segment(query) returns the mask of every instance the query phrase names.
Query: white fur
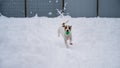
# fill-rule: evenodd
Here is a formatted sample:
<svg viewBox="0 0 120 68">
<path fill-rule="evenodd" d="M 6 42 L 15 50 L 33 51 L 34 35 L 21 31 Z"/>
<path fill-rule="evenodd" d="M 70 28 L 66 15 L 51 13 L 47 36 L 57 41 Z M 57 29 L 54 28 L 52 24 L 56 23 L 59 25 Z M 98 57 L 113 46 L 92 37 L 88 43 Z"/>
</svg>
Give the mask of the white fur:
<svg viewBox="0 0 120 68">
<path fill-rule="evenodd" d="M 71 45 L 72 45 L 72 34 L 71 30 L 69 35 L 66 35 L 65 32 L 64 27 L 59 27 L 58 30 L 58 38 L 60 35 L 60 33 L 63 37 L 64 41 L 67 48 L 69 47 L 67 41 L 68 40 L 69 40 Z"/>
</svg>

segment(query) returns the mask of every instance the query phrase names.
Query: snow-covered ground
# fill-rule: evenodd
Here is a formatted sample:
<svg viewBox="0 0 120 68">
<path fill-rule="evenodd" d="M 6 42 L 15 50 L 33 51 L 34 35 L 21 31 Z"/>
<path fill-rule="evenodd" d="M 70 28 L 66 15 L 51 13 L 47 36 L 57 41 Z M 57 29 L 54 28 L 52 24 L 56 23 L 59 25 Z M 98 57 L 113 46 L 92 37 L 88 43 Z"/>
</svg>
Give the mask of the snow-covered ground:
<svg viewBox="0 0 120 68">
<path fill-rule="evenodd" d="M 9 18 L 2 16 L 0 18 L 0 68 L 120 68 L 120 18 L 77 18 L 65 17 L 49 18 L 44 17 L 24 18 Z M 73 36 L 73 46 L 69 46 L 71 47 L 69 49 L 65 47 L 64 42 L 62 37 L 58 37 L 57 30 L 60 25 L 61 27 L 61 23 L 67 19 L 71 20 L 67 23 L 73 26 L 72 32 Z"/>
</svg>

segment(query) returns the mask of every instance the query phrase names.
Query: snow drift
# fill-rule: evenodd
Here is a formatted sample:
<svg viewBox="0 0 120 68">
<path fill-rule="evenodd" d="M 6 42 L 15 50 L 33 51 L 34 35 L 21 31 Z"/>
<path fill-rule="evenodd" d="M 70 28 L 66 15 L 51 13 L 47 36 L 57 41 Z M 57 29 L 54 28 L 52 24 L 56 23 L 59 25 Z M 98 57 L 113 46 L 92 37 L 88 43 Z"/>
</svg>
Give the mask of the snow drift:
<svg viewBox="0 0 120 68">
<path fill-rule="evenodd" d="M 28 18 L 8 18 L 1 16 L 0 19 L 0 68 L 120 68 L 120 35 L 120 18 L 77 18 L 65 17 L 59 18 L 61 17 L 53 18 L 40 17 Z M 73 46 L 72 46 L 68 49 L 65 47 L 64 42 L 62 37 L 58 37 L 57 32 L 58 27 L 62 25 L 61 24 L 66 18 L 70 20 L 68 24 L 71 24 L 73 27 L 72 31 L 73 35 Z"/>
</svg>

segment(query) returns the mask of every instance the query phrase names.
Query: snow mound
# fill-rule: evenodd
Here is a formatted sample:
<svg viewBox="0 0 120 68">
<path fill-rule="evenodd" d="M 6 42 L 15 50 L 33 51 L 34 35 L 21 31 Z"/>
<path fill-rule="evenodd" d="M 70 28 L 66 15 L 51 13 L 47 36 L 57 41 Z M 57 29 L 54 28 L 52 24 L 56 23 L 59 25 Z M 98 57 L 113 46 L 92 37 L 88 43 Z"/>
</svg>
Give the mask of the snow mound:
<svg viewBox="0 0 120 68">
<path fill-rule="evenodd" d="M 74 18 L 68 17 L 58 18 L 60 17 L 54 18 L 39 17 L 31 18 L 7 18 L 2 16 L 1 18 L 0 16 L 0 68 L 120 68 L 120 35 L 120 19 L 118 18 Z M 64 42 L 62 37 L 58 37 L 57 30 L 60 25 L 61 27 L 61 23 L 67 19 L 71 20 L 67 23 L 73 26 L 72 32 L 73 36 L 73 46 L 69 46 L 71 47 L 69 49 L 65 47 Z"/>
</svg>

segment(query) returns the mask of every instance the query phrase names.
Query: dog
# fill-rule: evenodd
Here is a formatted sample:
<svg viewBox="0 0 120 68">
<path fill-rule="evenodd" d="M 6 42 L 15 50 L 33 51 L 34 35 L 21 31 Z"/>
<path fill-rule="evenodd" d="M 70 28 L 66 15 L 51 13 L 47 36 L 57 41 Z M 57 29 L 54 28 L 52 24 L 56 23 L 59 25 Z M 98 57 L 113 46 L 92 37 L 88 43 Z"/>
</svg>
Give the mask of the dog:
<svg viewBox="0 0 120 68">
<path fill-rule="evenodd" d="M 73 46 L 72 39 L 72 33 L 71 29 L 72 31 L 72 26 L 71 25 L 67 25 L 65 24 L 69 21 L 67 20 L 66 22 L 62 23 L 62 26 L 58 28 L 58 37 L 60 37 L 60 33 L 63 37 L 64 41 L 67 48 L 69 48 L 67 41 L 69 40 L 71 46 L 72 44 Z"/>
</svg>

